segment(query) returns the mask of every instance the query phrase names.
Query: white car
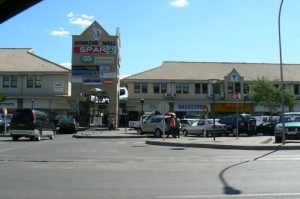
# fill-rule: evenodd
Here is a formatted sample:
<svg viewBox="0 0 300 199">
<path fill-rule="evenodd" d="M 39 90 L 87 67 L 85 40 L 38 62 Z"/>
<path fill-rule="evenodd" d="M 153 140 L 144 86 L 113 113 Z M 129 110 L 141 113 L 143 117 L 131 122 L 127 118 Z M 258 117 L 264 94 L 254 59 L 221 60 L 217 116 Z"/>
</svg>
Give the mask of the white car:
<svg viewBox="0 0 300 199">
<path fill-rule="evenodd" d="M 204 136 L 204 137 L 208 136 L 212 136 L 214 132 L 213 125 L 213 119 L 199 119 L 199 120 L 195 122 L 190 126 L 185 126 L 182 128 L 182 132 L 184 136 L 193 135 Z M 226 129 L 224 124 L 219 123 L 217 119 L 215 119 L 215 134 L 218 135 L 223 134 L 227 135 L 228 133 Z"/>
<path fill-rule="evenodd" d="M 163 133 L 164 130 L 167 135 L 166 131 L 167 133 L 169 130 L 170 116 L 154 115 L 153 116 L 149 116 L 144 122 L 137 127 L 137 132 L 142 135 L 145 134 L 153 134 L 155 138 L 156 137 L 162 137 Z M 164 125 L 163 119 L 164 117 L 165 123 Z"/>
</svg>

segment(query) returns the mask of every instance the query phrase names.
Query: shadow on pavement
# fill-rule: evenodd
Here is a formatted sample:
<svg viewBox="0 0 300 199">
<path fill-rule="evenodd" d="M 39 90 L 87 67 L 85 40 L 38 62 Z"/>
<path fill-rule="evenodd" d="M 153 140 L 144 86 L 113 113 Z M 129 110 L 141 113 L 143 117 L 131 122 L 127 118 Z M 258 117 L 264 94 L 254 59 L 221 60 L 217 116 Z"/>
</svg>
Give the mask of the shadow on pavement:
<svg viewBox="0 0 300 199">
<path fill-rule="evenodd" d="M 277 147 L 279 148 L 272 151 L 261 156 L 257 157 L 252 160 L 249 160 L 238 163 L 227 167 L 220 172 L 219 177 L 221 181 L 223 184 L 223 193 L 227 195 L 237 195 L 242 194 L 242 191 L 234 187 L 230 186 L 224 176 L 227 171 L 231 169 L 240 165 L 256 161 L 260 159 L 276 152 L 279 150 L 281 145 Z"/>
</svg>

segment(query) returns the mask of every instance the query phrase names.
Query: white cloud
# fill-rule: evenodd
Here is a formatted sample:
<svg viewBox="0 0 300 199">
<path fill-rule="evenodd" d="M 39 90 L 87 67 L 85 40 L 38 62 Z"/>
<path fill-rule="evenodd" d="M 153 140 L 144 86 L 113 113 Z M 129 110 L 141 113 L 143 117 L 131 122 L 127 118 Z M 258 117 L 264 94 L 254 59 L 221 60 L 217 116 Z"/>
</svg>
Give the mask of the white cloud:
<svg viewBox="0 0 300 199">
<path fill-rule="evenodd" d="M 90 16 L 85 14 L 81 14 L 81 15 L 73 13 L 74 12 L 70 12 L 67 16 L 69 17 L 69 21 L 71 24 L 78 25 L 85 27 L 91 25 L 93 21 L 91 20 L 95 17 L 94 16 Z"/>
<path fill-rule="evenodd" d="M 190 4 L 186 1 L 188 0 L 171 0 L 170 5 L 177 7 L 185 7 L 189 5 Z"/>
<path fill-rule="evenodd" d="M 66 37 L 71 34 L 70 33 L 70 32 L 66 30 L 65 30 L 62 28 L 58 29 L 60 30 L 55 30 L 50 33 L 52 36 Z"/>
<path fill-rule="evenodd" d="M 71 62 L 63 62 L 65 63 L 61 63 L 60 65 L 66 68 L 71 69 Z"/>
</svg>

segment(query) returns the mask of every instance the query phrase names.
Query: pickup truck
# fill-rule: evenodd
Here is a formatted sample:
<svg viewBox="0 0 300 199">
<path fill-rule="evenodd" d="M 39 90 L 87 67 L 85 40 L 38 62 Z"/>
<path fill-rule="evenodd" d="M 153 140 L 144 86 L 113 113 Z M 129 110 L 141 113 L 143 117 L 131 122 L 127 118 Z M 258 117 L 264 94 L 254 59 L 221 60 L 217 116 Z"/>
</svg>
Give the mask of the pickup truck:
<svg viewBox="0 0 300 199">
<path fill-rule="evenodd" d="M 140 117 L 140 120 L 136 121 L 129 121 L 129 127 L 135 129 L 135 130 L 144 122 L 147 117 L 149 117 L 149 115 L 144 115 Z"/>
</svg>

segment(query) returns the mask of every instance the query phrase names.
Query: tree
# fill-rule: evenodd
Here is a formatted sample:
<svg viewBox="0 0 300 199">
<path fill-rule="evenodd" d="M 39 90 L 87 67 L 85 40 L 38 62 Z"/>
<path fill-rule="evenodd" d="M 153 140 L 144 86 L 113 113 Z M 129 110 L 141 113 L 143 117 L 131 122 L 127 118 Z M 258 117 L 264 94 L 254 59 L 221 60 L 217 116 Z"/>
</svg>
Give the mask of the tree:
<svg viewBox="0 0 300 199">
<path fill-rule="evenodd" d="M 295 99 L 292 93 L 287 90 L 283 89 L 279 86 L 278 85 L 278 81 L 276 80 L 269 80 L 265 77 L 260 78 L 258 77 L 253 86 L 251 92 L 250 96 L 254 104 L 263 106 L 269 109 L 271 116 L 275 114 L 276 113 L 278 108 L 280 108 L 281 104 L 281 92 L 283 92 L 284 98 L 284 105 L 289 107 L 289 108 L 293 107 L 296 103 Z"/>
<path fill-rule="evenodd" d="M 4 95 L 0 93 L 0 102 L 7 100 L 6 99 Z"/>
</svg>

